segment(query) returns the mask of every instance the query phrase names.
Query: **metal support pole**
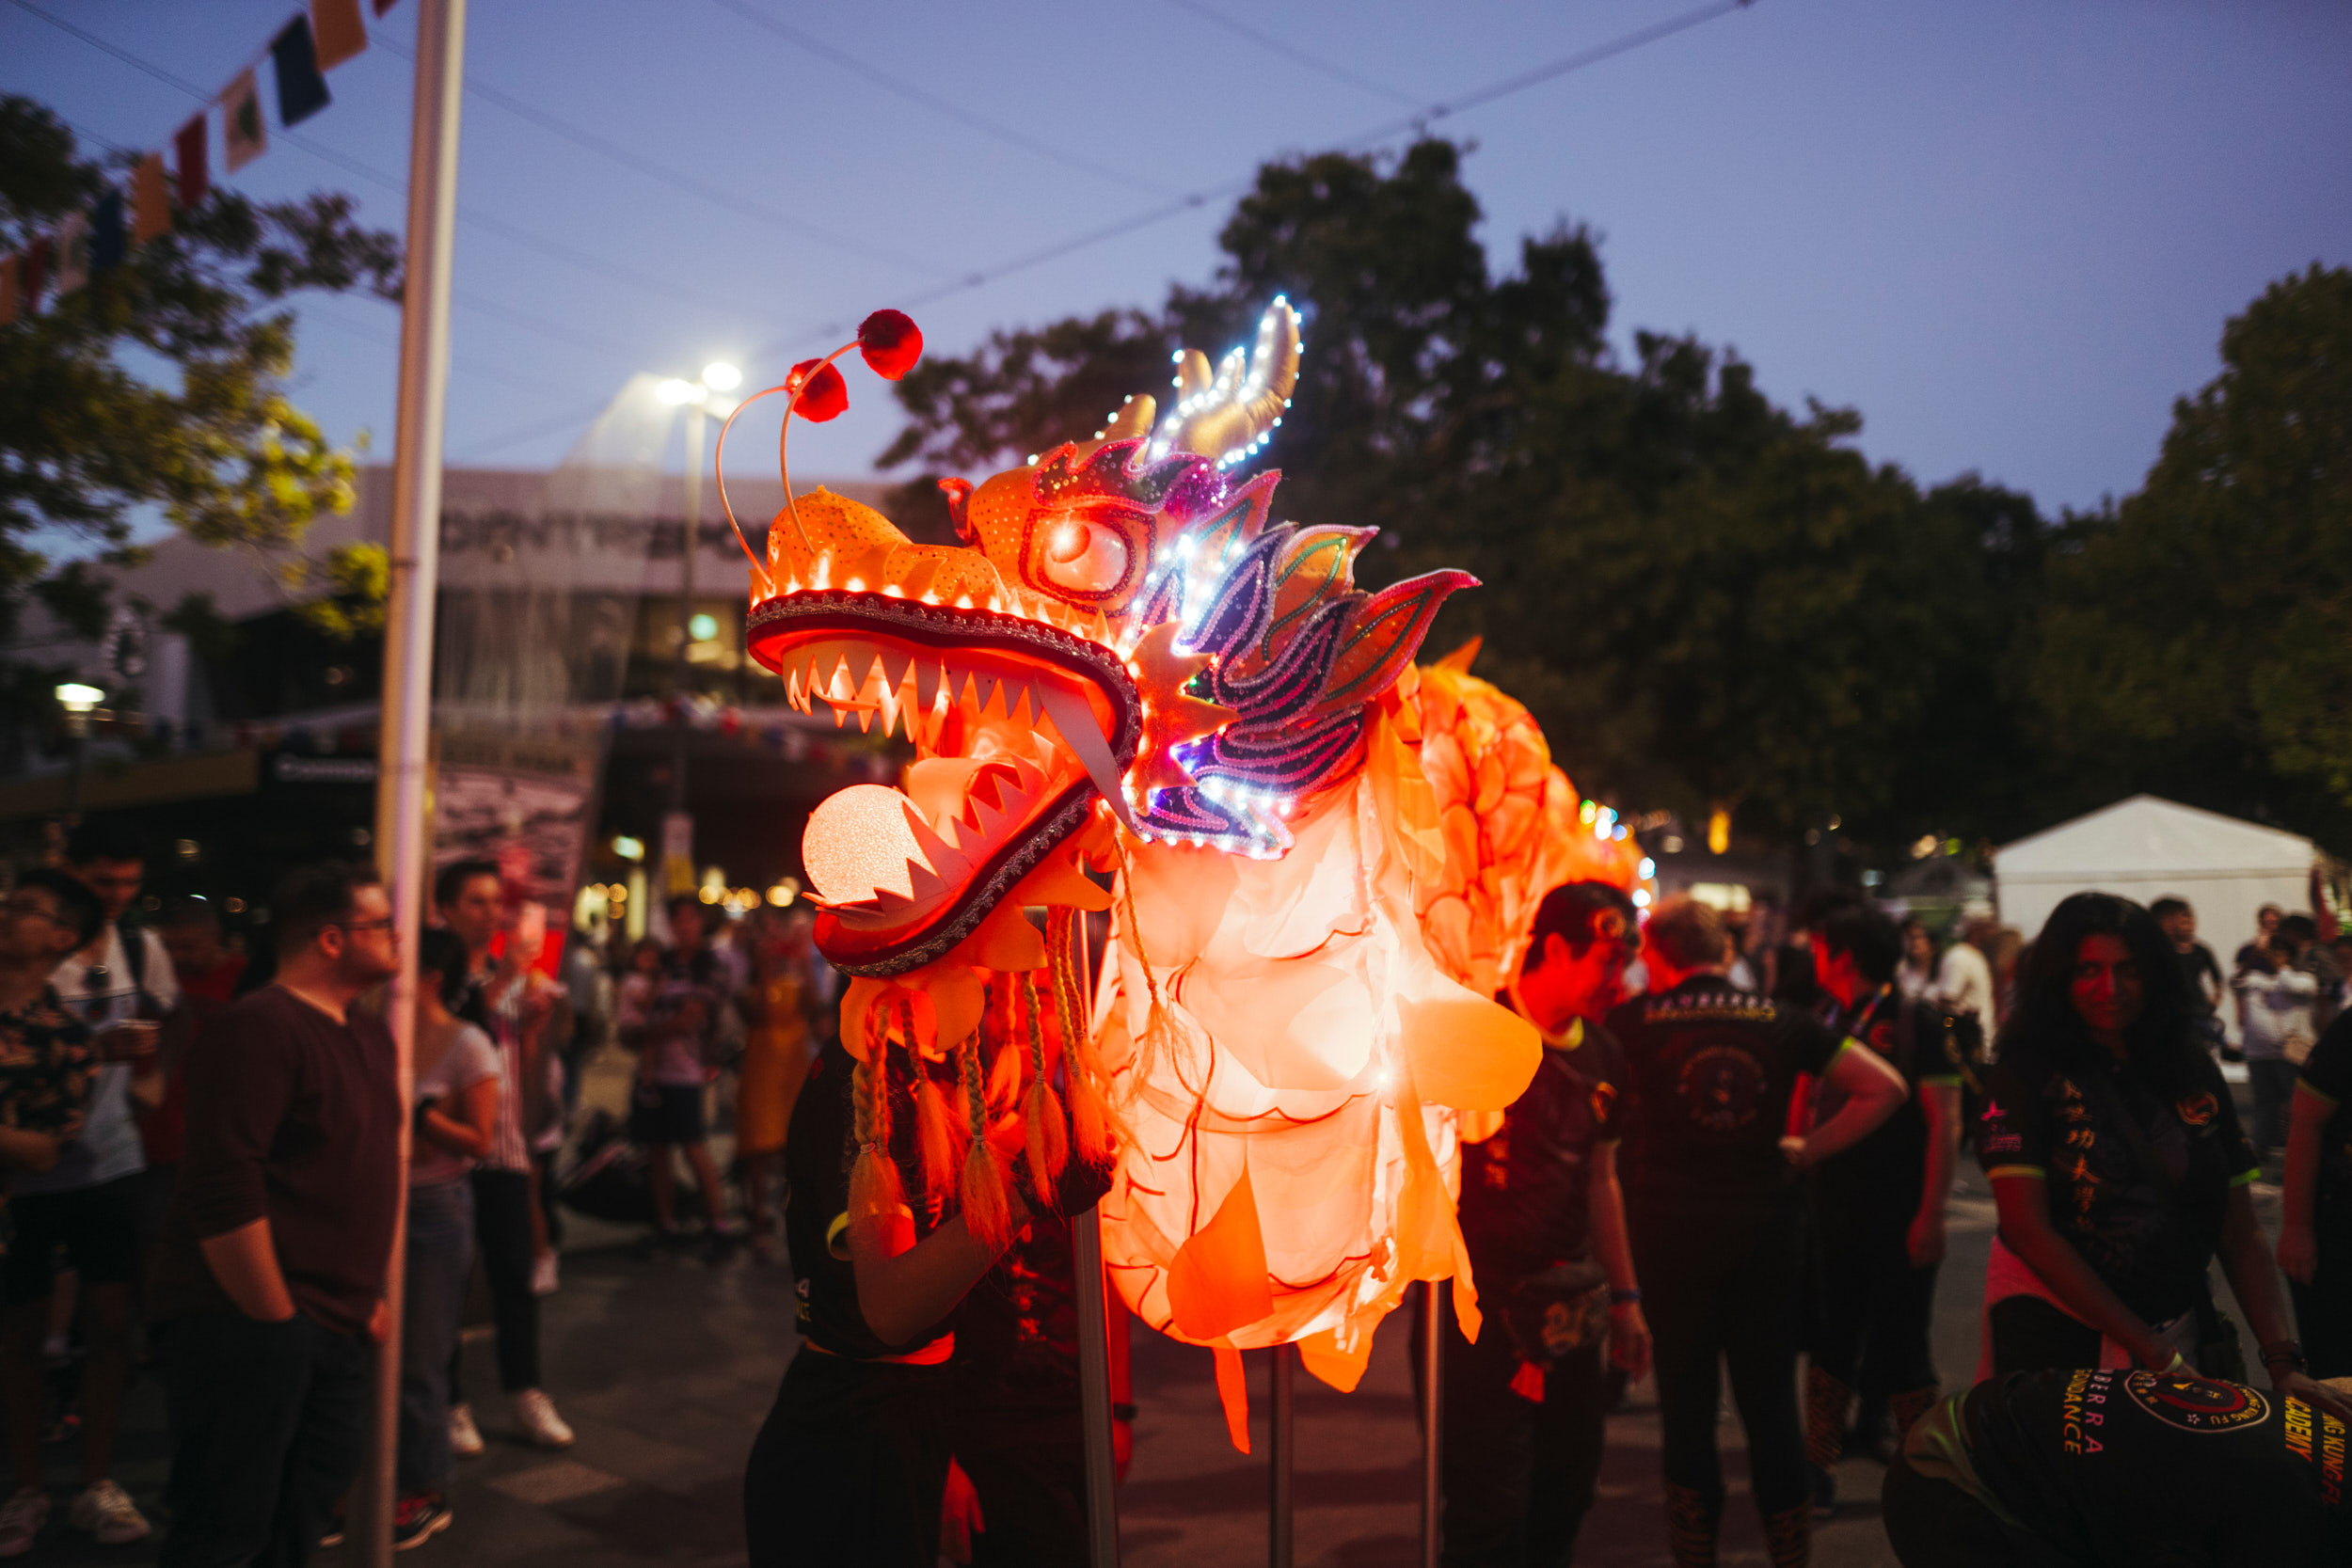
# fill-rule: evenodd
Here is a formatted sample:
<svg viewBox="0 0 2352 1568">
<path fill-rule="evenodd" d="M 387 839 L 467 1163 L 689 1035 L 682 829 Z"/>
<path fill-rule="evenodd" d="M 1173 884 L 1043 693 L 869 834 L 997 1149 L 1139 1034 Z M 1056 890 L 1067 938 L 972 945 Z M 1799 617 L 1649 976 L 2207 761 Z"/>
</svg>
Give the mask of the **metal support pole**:
<svg viewBox="0 0 2352 1568">
<path fill-rule="evenodd" d="M 1272 1386 L 1269 1457 L 1269 1568 L 1292 1568 L 1294 1558 L 1294 1465 L 1295 1449 L 1293 1398 L 1296 1351 L 1289 1343 L 1272 1346 Z"/>
<path fill-rule="evenodd" d="M 1421 1354 L 1424 1397 L 1422 1416 L 1423 1444 L 1422 1488 L 1422 1568 L 1438 1568 L 1441 1510 L 1440 1462 L 1440 1436 L 1443 1404 L 1441 1347 L 1443 1328 L 1439 1281 L 1423 1281 L 1425 1311 L 1422 1315 Z"/>
<path fill-rule="evenodd" d="M 682 539 L 678 641 L 674 675 L 674 697 L 677 705 L 675 744 L 674 749 L 669 808 L 678 813 L 687 810 L 688 751 L 691 729 L 687 706 L 693 684 L 691 659 L 693 606 L 695 591 L 702 487 L 701 461 L 705 443 L 707 413 L 699 402 L 687 407 L 685 493 L 685 517 Z"/>
<path fill-rule="evenodd" d="M 429 851 L 426 786 L 447 377 L 450 292 L 467 0 L 419 0 L 389 580 L 374 843 L 393 909 L 400 967 L 389 990 L 388 1022 L 395 1040 L 404 1113 L 412 1096 L 416 955 Z M 386 1277 L 391 1333 L 376 1362 L 366 1462 L 355 1490 L 350 1536 L 367 1568 L 389 1568 L 394 1496 L 409 1117 L 403 1114 L 398 1190 L 404 1195 Z"/>
<path fill-rule="evenodd" d="M 1078 1356 L 1083 1410 L 1089 1559 L 1092 1568 L 1117 1568 L 1119 1554 L 1105 1300 L 1098 1209 L 1072 1218 L 1078 1334 Z"/>
</svg>

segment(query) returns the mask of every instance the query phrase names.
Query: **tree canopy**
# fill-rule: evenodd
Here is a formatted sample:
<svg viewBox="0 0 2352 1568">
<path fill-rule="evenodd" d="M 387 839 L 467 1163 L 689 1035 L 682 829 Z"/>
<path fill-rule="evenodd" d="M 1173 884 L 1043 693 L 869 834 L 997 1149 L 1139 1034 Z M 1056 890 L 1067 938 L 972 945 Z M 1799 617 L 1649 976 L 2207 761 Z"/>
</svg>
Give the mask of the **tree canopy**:
<svg viewBox="0 0 2352 1568">
<path fill-rule="evenodd" d="M 2220 375 L 2174 405 L 2172 425 L 2142 488 L 2118 504 L 2074 522 L 2050 568 L 2049 605 L 2033 655 L 2034 683 L 2052 742 L 2078 769 L 2201 795 L 2206 804 L 2304 826 L 2352 827 L 2352 269 L 2312 267 L 2270 286 L 2222 331 Z"/>
<path fill-rule="evenodd" d="M 319 193 L 300 201 L 260 203 L 217 187 L 197 208 L 176 212 L 171 231 L 131 248 L 122 261 L 0 327 L 0 631 L 10 626 L 29 593 L 84 636 L 102 631 L 107 608 L 94 578 L 80 562 L 58 568 L 34 546 L 37 533 L 63 531 L 121 560 L 135 509 L 151 506 L 181 531 L 208 544 L 258 546 L 299 587 L 317 574 L 337 592 L 329 613 L 352 616 L 351 591 L 373 579 L 363 550 L 314 563 L 298 553 L 308 525 L 351 506 L 352 453 L 330 443 L 286 395 L 294 359 L 294 318 L 282 303 L 301 290 L 364 291 L 397 299 L 400 249 L 395 236 L 355 224 L 348 197 Z M 69 129 L 37 102 L 0 95 L 0 253 L 16 249 L 96 200 L 110 180 L 109 164 L 84 156 Z"/>
<path fill-rule="evenodd" d="M 1836 817 L 1905 842 L 1912 834 L 2004 832 L 2020 803 L 2014 777 L 1992 789 L 1932 758 L 2002 762 L 2021 746 L 1999 673 L 2045 529 L 2029 498 L 1965 479 L 1931 492 L 1853 450 L 1862 420 L 1849 409 L 1776 407 L 1736 352 L 1643 331 L 1624 357 L 1610 343 L 1611 298 L 1595 236 L 1570 222 L 1519 240 L 1511 270 L 1495 275 L 1454 144 L 1426 138 L 1391 160 L 1332 153 L 1265 166 L 1219 235 L 1226 261 L 1205 286 L 1174 285 L 1163 305 L 997 333 L 970 356 L 931 359 L 899 385 L 910 425 L 882 460 L 938 471 L 983 472 L 1095 429 L 1123 395 L 1164 386 L 1171 350 L 1238 342 L 1270 296 L 1284 293 L 1308 313 L 1302 380 L 1266 461 L 1283 470 L 1282 515 L 1382 529 L 1361 570 L 1375 582 L 1445 563 L 1471 569 L 1486 586 L 1454 599 L 1430 645 L 1483 635 L 1482 670 L 1531 706 L 1581 787 L 1633 809 L 1667 808 L 1693 820 L 1731 808 L 1743 831 L 1780 837 Z"/>
</svg>

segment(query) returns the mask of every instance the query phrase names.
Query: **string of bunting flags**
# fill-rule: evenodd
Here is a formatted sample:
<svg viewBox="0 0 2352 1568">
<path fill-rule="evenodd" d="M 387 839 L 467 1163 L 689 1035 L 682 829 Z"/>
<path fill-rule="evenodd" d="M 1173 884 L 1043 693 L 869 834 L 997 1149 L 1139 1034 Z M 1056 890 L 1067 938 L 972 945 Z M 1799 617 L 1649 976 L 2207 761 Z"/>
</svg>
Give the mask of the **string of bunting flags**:
<svg viewBox="0 0 2352 1568">
<path fill-rule="evenodd" d="M 174 211 L 193 211 L 210 192 L 214 122 L 217 111 L 226 169 L 233 175 L 264 154 L 269 143 L 260 82 L 262 64 L 269 66 L 280 128 L 292 129 L 325 110 L 332 101 L 325 73 L 363 53 L 369 44 L 361 0 L 309 0 L 231 79 L 215 99 L 180 127 L 170 139 L 173 166 L 167 170 L 163 150 L 147 151 L 130 167 L 128 188 L 110 187 L 87 209 L 68 214 L 50 232 L 33 237 L 21 249 L 0 261 L 0 326 L 38 309 L 44 296 L 61 299 L 126 260 L 131 248 L 172 230 Z M 398 0 L 367 0 L 380 19 Z"/>
</svg>

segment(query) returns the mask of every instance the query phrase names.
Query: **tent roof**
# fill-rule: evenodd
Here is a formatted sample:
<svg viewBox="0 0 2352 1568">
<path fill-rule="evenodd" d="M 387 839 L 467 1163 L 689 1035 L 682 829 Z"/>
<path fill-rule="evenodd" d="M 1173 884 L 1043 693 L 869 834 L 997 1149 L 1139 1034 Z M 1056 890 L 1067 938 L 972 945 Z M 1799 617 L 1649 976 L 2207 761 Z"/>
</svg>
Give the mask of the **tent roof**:
<svg viewBox="0 0 2352 1568">
<path fill-rule="evenodd" d="M 2311 839 L 2142 793 L 2035 834 L 1996 850 L 1996 872 L 2003 879 L 2133 873 L 2154 877 L 2180 876 L 2304 875 L 2313 865 L 2316 852 Z"/>
</svg>

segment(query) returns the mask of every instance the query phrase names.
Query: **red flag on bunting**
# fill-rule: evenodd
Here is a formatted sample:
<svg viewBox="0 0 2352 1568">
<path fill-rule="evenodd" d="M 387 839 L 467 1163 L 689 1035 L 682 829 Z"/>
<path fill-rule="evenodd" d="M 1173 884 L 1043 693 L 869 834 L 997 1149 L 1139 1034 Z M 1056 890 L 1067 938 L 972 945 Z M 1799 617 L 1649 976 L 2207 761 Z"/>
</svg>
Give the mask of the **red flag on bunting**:
<svg viewBox="0 0 2352 1568">
<path fill-rule="evenodd" d="M 150 152 L 141 157 L 134 171 L 132 194 L 132 239 L 142 244 L 170 230 L 172 226 L 165 164 L 161 152 Z"/>
<path fill-rule="evenodd" d="M 235 173 L 265 152 L 267 144 L 265 124 L 254 71 L 249 68 L 240 73 L 222 95 L 228 171 Z"/>
<path fill-rule="evenodd" d="M 22 254 L 22 293 L 24 309 L 29 310 L 37 307 L 48 280 L 52 253 L 52 243 L 45 234 L 33 239 Z"/>
<path fill-rule="evenodd" d="M 367 46 L 367 37 L 358 0 L 310 0 L 310 16 L 319 70 L 330 70 L 364 52 Z"/>
<path fill-rule="evenodd" d="M 12 254 L 5 258 L 0 258 L 0 326 L 13 323 L 19 312 L 19 277 L 21 261 L 18 256 Z"/>
<path fill-rule="evenodd" d="M 181 128 L 174 139 L 177 166 L 177 199 L 182 210 L 190 210 L 200 204 L 209 191 L 209 142 L 207 115 L 201 111 Z"/>
</svg>

